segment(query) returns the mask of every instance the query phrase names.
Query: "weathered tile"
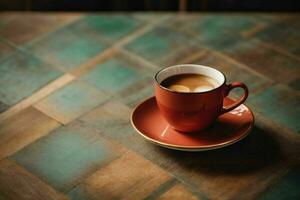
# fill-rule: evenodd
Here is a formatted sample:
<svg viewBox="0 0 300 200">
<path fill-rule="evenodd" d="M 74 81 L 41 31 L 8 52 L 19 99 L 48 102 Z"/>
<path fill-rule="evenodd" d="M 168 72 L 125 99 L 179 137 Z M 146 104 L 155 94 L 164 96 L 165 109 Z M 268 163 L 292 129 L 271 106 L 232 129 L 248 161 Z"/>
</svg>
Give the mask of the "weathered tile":
<svg viewBox="0 0 300 200">
<path fill-rule="evenodd" d="M 99 130 L 103 135 L 108 136 L 121 142 L 123 140 L 130 140 L 131 137 L 135 135 L 134 131 L 130 128 L 130 118 L 131 110 L 126 106 L 116 101 L 109 101 L 104 104 L 99 106 L 91 111 L 85 115 L 79 118 L 79 120 Z"/>
<path fill-rule="evenodd" d="M 258 94 L 249 98 L 248 102 L 256 112 L 258 112 L 262 114 L 266 117 L 279 124 L 285 127 L 300 133 L 300 126 L 299 122 L 300 114 L 300 109 L 299 105 L 300 99 L 300 94 L 291 89 L 285 86 L 279 85 L 274 86 L 270 87 Z"/>
<path fill-rule="evenodd" d="M 10 155 L 21 149 L 27 145 L 33 142 L 39 138 L 44 136 L 48 134 L 52 130 L 60 125 L 58 122 L 49 117 L 37 110 L 31 107 L 30 107 L 13 116 L 0 122 L 0 159 L 1 159 Z"/>
<path fill-rule="evenodd" d="M 55 13 L 46 15 L 39 13 L 22 14 L 18 13 L 12 13 L 1 16 L 0 23 L 0 35 L 15 43 L 19 45 L 30 41 L 41 35 L 51 31 L 60 26 L 64 24 L 72 21 L 78 18 L 78 15 L 72 14 L 59 14 Z"/>
<path fill-rule="evenodd" d="M 118 15 L 116 14 L 112 15 L 108 14 L 106 15 L 88 15 L 83 18 L 79 23 L 80 27 L 85 30 L 89 30 L 94 32 L 113 42 L 123 37 L 128 35 L 136 29 L 142 24 L 140 20 L 134 18 L 129 15 Z"/>
<path fill-rule="evenodd" d="M 274 24 L 263 31 L 258 32 L 255 36 L 256 37 L 269 44 L 271 44 L 277 47 L 279 47 L 289 52 L 298 56 L 300 56 L 300 48 L 298 44 L 299 44 L 300 40 L 300 32 L 299 30 L 300 25 L 298 25 L 299 27 L 295 27 L 290 25 L 289 21 L 280 21 L 282 22 L 274 23 Z M 300 18 L 298 16 L 298 24 Z"/>
<path fill-rule="evenodd" d="M 122 60 L 118 60 L 113 58 L 114 59 L 107 60 L 106 62 L 98 64 L 95 68 L 90 71 L 82 76 L 82 79 L 92 84 L 96 87 L 102 90 L 110 92 L 116 92 L 123 89 L 138 80 L 141 75 L 141 74 L 137 73 L 139 72 L 123 61 Z"/>
<path fill-rule="evenodd" d="M 258 199 L 261 200 L 272 200 L 276 199 L 285 200 L 290 200 L 299 199 L 300 197 L 299 185 L 300 183 L 300 170 L 299 166 L 297 166 L 290 170 L 286 175 L 279 179 L 277 183 L 269 188 L 269 189 L 262 194 Z"/>
<path fill-rule="evenodd" d="M 103 139 L 94 130 L 87 128 L 84 124 L 74 123 L 67 126 L 57 129 L 45 137 L 28 146 L 12 156 L 11 158 L 26 169 L 54 187 L 56 189 L 60 191 L 67 191 L 77 184 L 83 178 L 94 172 L 95 170 L 111 161 L 119 156 L 119 153 L 112 144 Z"/>
<path fill-rule="evenodd" d="M 162 184 L 167 181 L 170 177 L 167 173 L 149 161 L 138 155 L 130 151 L 128 151 L 121 157 L 108 164 L 86 179 L 85 181 L 70 192 L 68 194 L 69 197 L 74 200 L 83 199 L 88 199 L 92 200 L 101 199 L 142 199 L 148 196 L 148 195 Z"/>
<path fill-rule="evenodd" d="M 127 45 L 126 44 L 126 49 L 131 51 L 154 63 L 158 64 L 159 67 L 164 67 L 167 65 L 174 64 L 173 61 L 176 57 L 181 56 L 188 54 L 196 49 L 200 49 L 188 36 L 175 30 L 169 28 L 163 27 L 157 27 L 137 38 Z"/>
<path fill-rule="evenodd" d="M 240 39 L 241 39 L 242 33 L 246 32 L 254 28 L 259 24 L 257 18 L 252 16 L 242 15 L 237 14 L 225 15 L 208 15 L 186 16 L 178 16 L 175 20 L 173 19 L 170 20 L 170 25 L 176 28 L 185 32 L 189 32 L 198 39 L 200 43 L 211 49 L 218 50 L 226 48 L 231 45 L 235 43 Z"/>
<path fill-rule="evenodd" d="M 243 63 L 270 78 L 280 83 L 288 83 L 298 78 L 300 73 L 299 62 L 298 60 L 282 54 L 270 48 L 268 48 L 258 41 L 254 39 L 252 40 L 247 40 L 241 41 L 223 50 L 224 53 L 237 60 Z"/>
<path fill-rule="evenodd" d="M 191 30 L 198 33 L 200 32 L 204 38 L 209 37 L 215 34 L 224 33 L 231 33 L 236 34 L 250 29 L 256 25 L 259 21 L 258 18 L 250 15 L 232 14 L 223 15 L 221 14 L 215 15 L 217 14 L 205 14 L 201 15 L 195 15 L 179 16 L 174 20 L 172 20 L 172 24 L 179 28 Z"/>
<path fill-rule="evenodd" d="M 69 25 L 65 26 L 49 35 L 26 46 L 27 49 L 48 62 L 54 65 L 61 70 L 68 71 L 76 68 L 80 65 L 86 62 L 91 58 L 102 52 L 108 45 L 97 33 L 90 30 L 80 26 L 80 21 L 77 21 Z"/>
<path fill-rule="evenodd" d="M 34 107 L 55 119 L 64 124 L 66 124 L 86 112 L 95 107 L 99 104 L 107 100 L 109 97 L 102 92 L 83 82 L 78 81 L 74 81 L 69 84 L 62 88 L 61 88 L 48 96 L 36 104 Z"/>
<path fill-rule="evenodd" d="M 188 200 L 198 200 L 199 198 L 190 192 L 184 185 L 180 184 L 176 184 L 176 185 L 166 192 L 157 198 L 155 199 L 160 200 L 166 200 L 170 199 L 177 200 L 183 200 L 181 199 Z"/>
<path fill-rule="evenodd" d="M 8 57 L 0 62 L 0 86 L 1 84 L 0 93 L 0 100 L 4 103 L 11 106 L 18 102 L 24 98 L 30 95 L 37 90 L 51 81 L 57 78 L 62 74 L 60 71 L 56 70 L 46 63 L 28 54 L 17 51 Z"/>
<path fill-rule="evenodd" d="M 27 199 L 36 200 L 66 200 L 67 198 L 53 189 L 33 175 L 12 161 L 6 159 L 0 160 L 0 199 L 11 200 L 29 200 Z"/>
</svg>

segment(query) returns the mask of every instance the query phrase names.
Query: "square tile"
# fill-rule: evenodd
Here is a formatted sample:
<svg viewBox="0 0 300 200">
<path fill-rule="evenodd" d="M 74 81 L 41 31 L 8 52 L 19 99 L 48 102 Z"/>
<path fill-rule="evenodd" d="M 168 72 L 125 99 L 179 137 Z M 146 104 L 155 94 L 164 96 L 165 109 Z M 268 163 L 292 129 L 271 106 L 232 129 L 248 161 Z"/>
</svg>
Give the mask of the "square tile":
<svg viewBox="0 0 300 200">
<path fill-rule="evenodd" d="M 117 53 L 117 54 L 101 63 L 97 64 L 89 71 L 81 76 L 80 79 L 85 81 L 91 84 L 97 88 L 108 93 L 113 93 L 123 98 L 131 93 L 130 88 L 140 84 L 138 83 L 144 81 L 147 76 L 152 75 L 152 70 L 144 66 L 140 63 L 132 59 L 121 53 Z"/>
<path fill-rule="evenodd" d="M 79 120 L 95 128 L 104 135 L 110 137 L 119 141 L 126 140 L 130 139 L 135 133 L 130 124 L 130 116 L 131 112 L 130 108 L 123 104 L 117 101 L 109 101 L 104 104 L 99 106 L 91 111 L 85 115 L 79 118 Z"/>
<path fill-rule="evenodd" d="M 121 90 L 126 87 L 135 82 L 139 77 L 139 75 L 137 71 L 123 62 L 115 59 L 111 59 L 103 63 L 99 64 L 93 69 L 87 73 L 82 76 L 82 79 L 92 84 L 96 87 L 102 90 L 109 91 L 107 92 L 113 91 L 115 92 Z"/>
<path fill-rule="evenodd" d="M 132 126 L 130 122 L 130 118 L 132 109 L 122 103 L 118 101 L 109 101 L 104 104 L 99 106 L 80 118 L 78 120 L 86 124 L 91 127 L 95 128 L 103 137 L 109 138 L 117 141 L 128 148 L 136 151 L 137 152 L 141 153 L 145 151 L 151 152 L 149 150 L 155 150 L 156 146 L 146 140 L 138 134 L 136 132 Z M 159 154 L 153 154 L 152 153 L 153 157 L 159 158 L 160 152 L 156 152 Z"/>
<path fill-rule="evenodd" d="M 68 195 L 72 200 L 87 199 L 93 200 L 108 199 L 129 199 L 133 200 L 138 199 L 143 199 L 156 189 L 162 184 L 166 182 L 170 177 L 167 173 L 149 161 L 138 155 L 128 150 L 122 157 L 113 161 L 109 164 L 105 166 L 89 177 L 81 184 L 68 193 Z"/>
<path fill-rule="evenodd" d="M 221 14 L 217 15 L 213 15 L 205 14 L 207 15 L 187 16 L 180 16 L 174 19 L 170 19 L 170 25 L 179 30 L 190 33 L 200 41 L 200 44 L 211 49 L 218 50 L 227 48 L 231 45 L 235 43 L 242 38 L 242 34 L 247 31 L 251 30 L 259 24 L 259 21 L 257 17 L 236 14 L 224 15 Z"/>
<path fill-rule="evenodd" d="M 186 55 L 192 52 L 196 49 L 198 49 L 201 47 L 197 47 L 197 42 L 193 41 L 186 35 L 168 27 L 155 27 L 155 28 L 134 40 L 125 47 L 126 49 L 135 53 L 149 61 L 156 64 L 160 67 L 166 67 L 166 65 L 174 64 L 173 61 L 176 57 Z"/>
<path fill-rule="evenodd" d="M 36 177 L 14 162 L 3 158 L 0 162 L 0 199 L 10 200 L 14 199 L 23 200 L 39 200 L 43 199 L 44 200 L 66 200 L 66 197 L 53 189 Z"/>
<path fill-rule="evenodd" d="M 277 183 L 273 185 L 264 193 L 257 199 L 261 200 L 272 200 L 276 199 L 287 200 L 299 199 L 300 197 L 299 185 L 300 183 L 300 171 L 299 166 L 292 168 L 286 175 L 279 179 Z"/>
<path fill-rule="evenodd" d="M 255 111 L 259 112 L 270 119 L 276 123 L 280 124 L 280 125 L 300 133 L 300 123 L 299 125 L 300 111 L 299 103 L 300 101 L 300 95 L 293 90 L 285 86 L 279 85 L 275 85 L 270 87 L 256 95 L 249 98 L 248 102 L 252 107 Z"/>
<path fill-rule="evenodd" d="M 106 39 L 111 41 L 114 42 L 119 39 L 129 34 L 142 25 L 141 21 L 129 15 L 122 15 L 118 14 L 110 15 L 111 14 L 103 15 L 97 15 L 91 14 L 93 15 L 88 15 L 84 17 L 84 18 L 80 20 L 79 25 L 82 29 L 92 31 L 100 35 Z"/>
<path fill-rule="evenodd" d="M 9 40 L 18 45 L 22 45 L 31 41 L 43 34 L 47 33 L 64 24 L 73 21 L 78 18 L 78 15 L 72 14 L 60 14 L 56 13 L 50 14 L 45 15 L 40 13 L 21 13 L 23 14 L 17 13 L 7 13 L 1 17 L 0 22 L 0 36 L 4 37 Z"/>
<path fill-rule="evenodd" d="M 60 126 L 58 122 L 32 107 L 30 107 L 20 112 L 15 115 L 0 122 L 0 159 L 4 158 L 14 153 L 38 139 L 48 134 L 52 130 Z"/>
<path fill-rule="evenodd" d="M 100 104 L 107 100 L 109 96 L 89 85 L 83 82 L 77 81 L 73 81 L 67 85 L 51 94 L 37 103 L 34 107 L 43 112 L 49 116 L 55 119 L 64 124 L 66 124 Z"/>
<path fill-rule="evenodd" d="M 36 55 L 42 58 L 56 67 L 64 71 L 68 71 L 76 68 L 87 61 L 103 51 L 109 45 L 98 34 L 88 29 L 81 28 L 80 21 L 77 21 L 60 29 L 54 32 L 46 37 L 40 39 L 26 46 L 27 49 Z"/>
<path fill-rule="evenodd" d="M 33 56 L 29 54 L 18 51 L 16 51 L 8 57 L 0 62 L 0 86 L 1 84 L 0 93 L 0 101 L 10 106 L 15 104 L 26 97 L 30 96 L 33 93 L 50 82 L 54 80 L 59 77 L 62 73 L 52 67 L 48 64 Z"/>
<path fill-rule="evenodd" d="M 115 147 L 110 143 L 100 137 L 98 133 L 82 124 L 78 123 L 74 123 L 65 127 L 61 127 L 55 130 L 50 134 L 44 137 L 13 155 L 10 159 L 12 159 L 32 173 L 58 190 L 63 192 L 67 191 L 77 184 L 80 180 L 96 171 L 96 170 L 119 156 L 119 152 L 117 152 Z"/>
</svg>

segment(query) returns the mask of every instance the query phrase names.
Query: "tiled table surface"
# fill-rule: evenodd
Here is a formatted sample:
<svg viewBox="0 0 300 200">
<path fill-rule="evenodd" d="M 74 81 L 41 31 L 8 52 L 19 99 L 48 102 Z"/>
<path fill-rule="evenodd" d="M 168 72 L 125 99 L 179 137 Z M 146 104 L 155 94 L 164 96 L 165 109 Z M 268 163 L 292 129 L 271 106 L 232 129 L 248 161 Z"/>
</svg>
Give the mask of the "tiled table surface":
<svg viewBox="0 0 300 200">
<path fill-rule="evenodd" d="M 300 169 L 300 104 L 300 15 L 292 14 L 229 14 L 193 14 L 185 15 L 148 13 L 142 14 L 48 14 L 0 13 L 0 199 L 39 199 L 43 200 L 52 199 L 189 199 L 300 199 Z M 130 124 L 130 115 L 133 107 L 142 100 L 153 95 L 152 78 L 155 72 L 162 67 L 180 63 L 194 63 L 214 66 L 224 72 L 230 81 L 243 81 L 250 87 L 250 96 L 246 104 L 253 109 L 256 120 L 253 132 L 242 141 L 227 148 L 206 152 L 195 153 L 179 152 L 154 146 L 136 134 Z"/>
</svg>

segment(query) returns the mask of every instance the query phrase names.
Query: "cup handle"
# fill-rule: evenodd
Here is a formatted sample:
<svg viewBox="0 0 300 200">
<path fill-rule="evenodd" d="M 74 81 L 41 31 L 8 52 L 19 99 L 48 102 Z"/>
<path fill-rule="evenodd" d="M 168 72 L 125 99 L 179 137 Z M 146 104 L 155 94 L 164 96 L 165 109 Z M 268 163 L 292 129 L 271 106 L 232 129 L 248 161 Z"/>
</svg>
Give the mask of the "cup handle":
<svg viewBox="0 0 300 200">
<path fill-rule="evenodd" d="M 230 111 L 234 109 L 243 103 L 244 103 L 248 96 L 248 89 L 246 85 L 244 83 L 240 82 L 234 82 L 225 86 L 225 90 L 224 97 L 228 96 L 229 93 L 232 89 L 240 87 L 241 88 L 244 90 L 244 93 L 242 97 L 241 97 L 236 101 L 232 104 L 226 107 L 223 106 L 222 111 L 221 109 L 221 114 L 223 114 Z"/>
</svg>

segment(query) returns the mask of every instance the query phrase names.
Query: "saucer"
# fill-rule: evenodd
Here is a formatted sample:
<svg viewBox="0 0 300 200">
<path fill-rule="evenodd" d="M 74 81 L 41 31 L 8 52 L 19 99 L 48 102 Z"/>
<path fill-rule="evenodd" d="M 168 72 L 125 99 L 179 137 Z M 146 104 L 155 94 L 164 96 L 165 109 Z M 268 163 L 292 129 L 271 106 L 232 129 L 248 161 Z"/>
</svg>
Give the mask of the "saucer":
<svg viewBox="0 0 300 200">
<path fill-rule="evenodd" d="M 190 133 L 183 133 L 172 129 L 160 113 L 156 103 L 155 97 L 152 97 L 137 105 L 134 109 L 131 116 L 131 122 L 136 131 L 147 140 L 156 144 L 167 148 L 185 151 L 205 151 L 224 147 L 237 142 L 246 137 L 250 132 L 254 123 L 254 117 L 252 112 L 249 107 L 248 107 L 243 104 L 233 110 L 218 117 L 214 123 L 208 128 L 201 131 Z M 233 100 L 227 97 L 224 100 L 224 106 L 231 104 Z"/>
</svg>

